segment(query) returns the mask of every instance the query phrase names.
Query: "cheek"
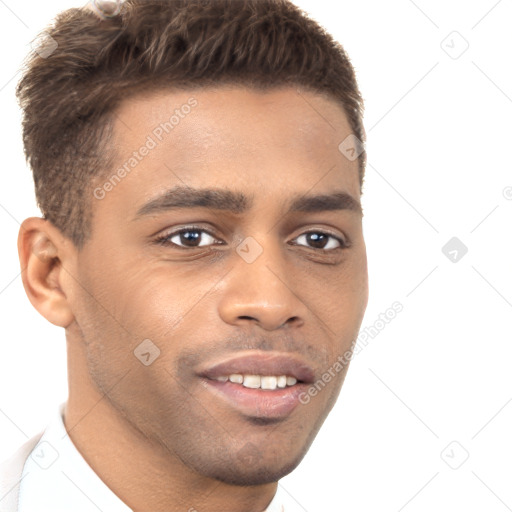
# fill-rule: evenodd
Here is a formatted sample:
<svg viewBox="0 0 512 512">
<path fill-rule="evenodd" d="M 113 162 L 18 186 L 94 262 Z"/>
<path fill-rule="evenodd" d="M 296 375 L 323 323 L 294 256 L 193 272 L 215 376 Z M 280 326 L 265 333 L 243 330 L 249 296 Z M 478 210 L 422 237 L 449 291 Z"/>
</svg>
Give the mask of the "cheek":
<svg viewBox="0 0 512 512">
<path fill-rule="evenodd" d="M 183 316 L 183 311 L 186 306 L 186 294 L 179 285 L 179 280 L 171 275 L 171 269 L 153 269 L 151 263 L 146 261 L 119 260 L 108 275 L 104 269 L 98 272 L 97 277 L 101 280 L 96 287 L 104 298 L 104 306 L 111 314 L 113 320 L 135 337 L 143 339 L 158 332 L 163 328 L 171 326 L 174 320 Z"/>
<path fill-rule="evenodd" d="M 102 268 L 90 266 L 87 275 L 79 276 L 80 283 L 75 302 L 75 316 L 79 335 L 82 339 L 89 372 L 96 383 L 104 391 L 116 385 L 126 372 L 142 366 L 141 361 L 137 357 L 137 349 L 145 340 L 159 339 L 163 324 L 171 324 L 169 301 L 161 301 L 151 283 L 137 280 L 138 274 L 117 268 L 109 274 Z"/>
<path fill-rule="evenodd" d="M 368 280 L 365 259 L 351 258 L 334 269 L 330 267 L 319 267 L 297 275 L 303 301 L 315 315 L 316 319 L 320 324 L 325 323 L 327 331 L 331 334 L 339 335 L 344 331 L 357 329 L 362 321 L 368 298 Z"/>
<path fill-rule="evenodd" d="M 157 342 L 166 344 L 176 330 L 181 328 L 195 313 L 194 307 L 201 298 L 201 287 L 189 281 L 188 286 L 182 287 L 182 279 L 168 272 L 164 273 L 156 273 L 147 279 L 132 279 L 123 285 L 122 295 L 123 297 L 122 308 L 119 312 L 119 321 L 140 339 L 150 338 Z"/>
<path fill-rule="evenodd" d="M 323 402 L 328 395 L 331 401 L 328 405 L 329 409 L 342 385 L 352 356 L 352 351 L 355 345 L 364 316 L 368 299 L 368 282 L 365 253 L 360 258 L 347 261 L 346 265 L 340 265 L 337 272 L 325 272 L 325 275 L 309 276 L 302 280 L 302 300 L 312 312 L 311 319 L 318 329 L 323 331 L 323 341 L 321 349 L 324 353 L 326 364 L 322 370 L 330 373 L 325 380 L 329 380 L 328 390 L 319 401 Z"/>
</svg>

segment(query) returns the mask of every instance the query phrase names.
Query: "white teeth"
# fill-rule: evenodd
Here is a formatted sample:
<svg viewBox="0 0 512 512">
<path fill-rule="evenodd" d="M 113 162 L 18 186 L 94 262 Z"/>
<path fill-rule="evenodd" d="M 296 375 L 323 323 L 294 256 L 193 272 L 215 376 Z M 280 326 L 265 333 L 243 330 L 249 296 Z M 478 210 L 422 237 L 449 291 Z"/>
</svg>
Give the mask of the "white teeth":
<svg viewBox="0 0 512 512">
<path fill-rule="evenodd" d="M 287 376 L 286 381 L 286 382 L 288 386 L 292 386 L 296 384 L 297 380 L 296 378 L 289 376 Z"/>
<path fill-rule="evenodd" d="M 275 376 L 245 375 L 236 373 L 228 376 L 221 376 L 214 379 L 223 382 L 227 382 L 228 380 L 233 383 L 241 384 L 245 387 L 255 389 L 261 388 L 262 389 L 269 390 L 282 389 L 288 386 L 292 386 L 297 383 L 297 379 L 294 377 L 285 375 Z"/>
<path fill-rule="evenodd" d="M 261 378 L 261 389 L 272 389 L 270 390 L 276 389 L 277 385 L 277 377 L 273 376 L 264 376 L 262 377 Z"/>
<path fill-rule="evenodd" d="M 286 387 L 287 379 L 286 375 L 282 375 L 277 378 L 277 387 L 280 388 L 284 388 Z"/>
<path fill-rule="evenodd" d="M 261 383 L 261 377 L 258 375 L 246 375 L 244 376 L 243 385 L 244 387 L 253 388 L 255 389 L 260 387 Z"/>
</svg>

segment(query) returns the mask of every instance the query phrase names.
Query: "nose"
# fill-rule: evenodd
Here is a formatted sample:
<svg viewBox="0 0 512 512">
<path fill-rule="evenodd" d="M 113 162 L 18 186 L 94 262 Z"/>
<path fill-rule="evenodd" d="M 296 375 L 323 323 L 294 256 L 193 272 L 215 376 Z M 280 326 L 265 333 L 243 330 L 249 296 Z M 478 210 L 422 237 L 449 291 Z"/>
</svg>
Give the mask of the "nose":
<svg viewBox="0 0 512 512">
<path fill-rule="evenodd" d="M 300 293 L 299 284 L 290 265 L 286 260 L 282 247 L 270 247 L 267 243 L 261 254 L 252 262 L 235 252 L 233 256 L 235 266 L 228 274 L 224 283 L 223 294 L 218 306 L 219 313 L 224 322 L 233 325 L 242 326 L 248 324 L 255 324 L 268 331 L 290 326 L 298 327 L 302 325 L 307 314 L 307 306 L 299 299 Z"/>
</svg>

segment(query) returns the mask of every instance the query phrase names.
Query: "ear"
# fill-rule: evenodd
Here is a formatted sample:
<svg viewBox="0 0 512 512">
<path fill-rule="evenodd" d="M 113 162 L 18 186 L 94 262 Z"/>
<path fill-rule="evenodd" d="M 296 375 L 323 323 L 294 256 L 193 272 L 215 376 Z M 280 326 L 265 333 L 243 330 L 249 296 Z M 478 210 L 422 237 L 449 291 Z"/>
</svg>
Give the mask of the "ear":
<svg viewBox="0 0 512 512">
<path fill-rule="evenodd" d="M 47 220 L 37 217 L 31 217 L 22 222 L 18 237 L 18 252 L 21 268 L 22 281 L 27 295 L 31 303 L 41 315 L 53 324 L 64 328 L 70 325 L 75 319 L 67 299 L 63 285 L 64 281 L 69 282 L 65 277 L 66 270 L 62 262 L 68 262 L 69 258 L 71 242 L 63 236 L 61 232 Z"/>
</svg>

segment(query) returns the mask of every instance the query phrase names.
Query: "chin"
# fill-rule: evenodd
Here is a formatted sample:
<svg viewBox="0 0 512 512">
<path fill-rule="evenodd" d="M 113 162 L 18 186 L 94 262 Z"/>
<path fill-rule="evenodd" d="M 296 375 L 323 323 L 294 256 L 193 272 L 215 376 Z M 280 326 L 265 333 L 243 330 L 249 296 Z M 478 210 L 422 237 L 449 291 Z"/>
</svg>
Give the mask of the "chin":
<svg viewBox="0 0 512 512">
<path fill-rule="evenodd" d="M 240 464 L 230 467 L 216 468 L 212 468 L 212 472 L 208 476 L 222 482 L 230 485 L 243 486 L 256 486 L 276 482 L 293 471 L 298 465 L 302 459 L 301 457 L 284 465 L 277 467 L 273 461 L 269 461 L 267 465 L 261 460 L 257 461 L 253 464 L 249 465 L 244 465 Z"/>
<path fill-rule="evenodd" d="M 209 452 L 208 460 L 203 459 L 201 464 L 197 464 L 198 460 L 189 460 L 195 471 L 203 475 L 230 485 L 245 486 L 256 486 L 276 482 L 290 473 L 298 466 L 308 451 L 313 435 L 302 447 L 298 452 L 296 443 L 294 449 L 284 450 L 270 448 L 264 453 L 255 445 L 250 442 L 246 443 L 242 449 L 232 452 L 228 457 L 229 449 L 222 453 Z"/>
</svg>

